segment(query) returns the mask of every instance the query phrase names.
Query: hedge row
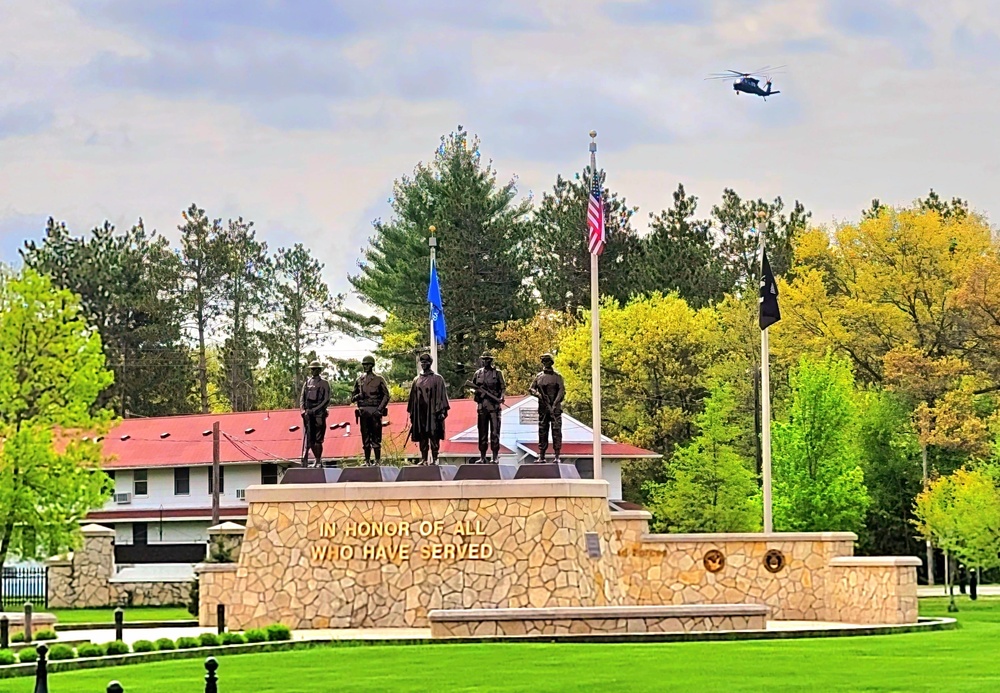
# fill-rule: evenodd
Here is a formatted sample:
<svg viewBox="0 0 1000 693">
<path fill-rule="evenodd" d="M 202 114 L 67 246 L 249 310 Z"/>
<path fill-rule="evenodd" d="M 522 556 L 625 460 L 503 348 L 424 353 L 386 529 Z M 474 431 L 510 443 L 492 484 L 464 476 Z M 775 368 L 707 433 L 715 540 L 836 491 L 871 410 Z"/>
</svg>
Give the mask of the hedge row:
<svg viewBox="0 0 1000 693">
<path fill-rule="evenodd" d="M 273 624 L 264 629 L 251 629 L 244 633 L 228 632 L 218 635 L 209 632 L 201 634 L 197 637 L 179 637 L 176 642 L 168 638 L 160 638 L 154 642 L 147 640 L 136 640 L 130 649 L 127 644 L 119 640 L 102 645 L 89 643 L 79 645 L 76 649 L 66 644 L 54 644 L 48 650 L 48 660 L 53 661 L 72 659 L 77 657 L 86 658 L 122 655 L 132 652 L 137 653 L 147 653 L 157 651 L 167 651 L 224 645 L 239 645 L 247 643 L 276 642 L 291 640 L 291 630 L 283 624 Z M 0 666 L 38 661 L 37 647 L 22 648 L 17 654 L 9 650 L 0 650 Z"/>
</svg>

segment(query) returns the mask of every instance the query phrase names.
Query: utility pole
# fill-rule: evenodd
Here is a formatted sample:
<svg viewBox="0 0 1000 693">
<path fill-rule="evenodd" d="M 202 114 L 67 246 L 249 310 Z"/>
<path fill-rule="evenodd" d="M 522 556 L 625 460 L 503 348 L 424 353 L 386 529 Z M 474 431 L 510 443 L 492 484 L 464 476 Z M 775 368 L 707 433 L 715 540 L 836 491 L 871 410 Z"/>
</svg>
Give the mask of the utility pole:
<svg viewBox="0 0 1000 693">
<path fill-rule="evenodd" d="M 212 477 L 212 525 L 214 526 L 220 523 L 220 423 L 217 421 L 213 423 L 212 435 L 213 459 L 211 473 Z"/>
</svg>

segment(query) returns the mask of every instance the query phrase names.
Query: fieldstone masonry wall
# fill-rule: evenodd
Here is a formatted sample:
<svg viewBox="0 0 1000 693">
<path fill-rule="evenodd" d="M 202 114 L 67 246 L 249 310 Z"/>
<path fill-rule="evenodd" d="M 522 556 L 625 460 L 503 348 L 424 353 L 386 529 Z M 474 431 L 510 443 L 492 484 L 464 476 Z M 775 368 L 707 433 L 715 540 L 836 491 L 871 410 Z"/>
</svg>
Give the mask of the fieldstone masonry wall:
<svg viewBox="0 0 1000 693">
<path fill-rule="evenodd" d="M 489 482 L 282 485 L 248 488 L 249 512 L 247 530 L 236 570 L 221 567 L 200 571 L 202 625 L 213 625 L 217 603 L 225 603 L 231 628 L 251 628 L 279 621 L 294 628 L 361 627 L 426 627 L 431 609 L 588 607 L 609 605 L 764 604 L 772 619 L 843 621 L 857 624 L 916 622 L 915 558 L 854 558 L 852 533 L 648 535 L 649 514 L 643 511 L 609 512 L 602 480 L 518 480 Z"/>
<path fill-rule="evenodd" d="M 130 604 L 134 606 L 155 606 L 184 604 L 189 600 L 191 581 L 124 582 L 115 580 L 114 540 L 115 531 L 99 525 L 88 525 L 82 528 L 83 542 L 81 549 L 62 557 L 48 559 L 48 608 L 84 608 L 114 606 L 121 604 Z"/>
</svg>

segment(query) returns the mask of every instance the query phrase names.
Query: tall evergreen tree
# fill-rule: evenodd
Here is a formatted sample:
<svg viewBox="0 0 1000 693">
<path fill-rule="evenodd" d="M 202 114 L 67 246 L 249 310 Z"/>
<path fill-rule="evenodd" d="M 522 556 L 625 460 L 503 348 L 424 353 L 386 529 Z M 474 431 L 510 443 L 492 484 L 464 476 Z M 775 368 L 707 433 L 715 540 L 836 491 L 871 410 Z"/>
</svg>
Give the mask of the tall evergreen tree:
<svg viewBox="0 0 1000 693">
<path fill-rule="evenodd" d="M 183 280 L 183 303 L 196 337 L 198 396 L 201 413 L 210 412 L 209 389 L 209 371 L 207 361 L 207 343 L 209 332 L 220 313 L 220 281 L 225 273 L 223 248 L 220 241 L 222 233 L 221 220 L 210 221 L 204 210 L 193 204 L 182 214 L 185 223 L 178 228 L 181 234 L 181 244 L 179 255 Z"/>
<path fill-rule="evenodd" d="M 190 412 L 188 396 L 193 384 L 192 360 L 182 337 L 182 320 L 180 263 L 164 237 L 147 232 L 141 222 L 120 234 L 109 222 L 95 228 L 87 238 L 73 236 L 63 224 L 50 219 L 42 242 L 27 241 L 21 252 L 26 266 L 50 275 L 56 285 L 78 294 L 89 321 L 99 330 L 108 364 L 114 373 L 114 383 L 98 397 L 98 406 L 109 406 L 121 416 L 152 416 Z"/>
<path fill-rule="evenodd" d="M 534 270 L 533 284 L 544 306 L 557 311 L 575 314 L 577 310 L 590 306 L 590 255 L 587 244 L 586 215 L 589 197 L 591 172 L 589 166 L 569 180 L 558 175 L 551 192 L 544 193 L 540 204 L 533 214 L 530 239 L 531 263 Z M 600 170 L 607 237 L 607 243 L 601 257 L 599 280 L 601 294 L 624 302 L 637 291 L 632 282 L 634 269 L 640 246 L 639 238 L 629 222 L 635 209 L 627 206 L 625 199 L 605 186 L 606 174 Z"/>
<path fill-rule="evenodd" d="M 698 198 L 686 194 L 683 184 L 673 193 L 673 207 L 658 214 L 650 213 L 650 234 L 642 239 L 642 256 L 635 273 L 635 290 L 647 294 L 658 291 L 662 293 L 676 292 L 692 306 L 698 308 L 721 299 L 729 286 L 712 236 L 710 221 L 695 219 Z"/>
<path fill-rule="evenodd" d="M 301 390 L 309 353 L 331 341 L 335 323 L 335 314 L 341 297 L 333 296 L 322 276 L 323 266 L 301 243 L 289 248 L 279 248 L 274 261 L 274 280 L 272 290 L 272 304 L 267 317 L 267 329 L 262 337 L 268 359 L 266 376 L 268 395 L 276 407 L 295 407 Z"/>
<path fill-rule="evenodd" d="M 391 202 L 393 214 L 389 221 L 375 220 L 375 233 L 363 254 L 360 272 L 349 280 L 366 303 L 392 315 L 405 326 L 425 335 L 428 331 L 429 308 L 426 299 L 429 278 L 427 241 L 429 226 L 435 226 L 438 242 L 437 263 L 448 330 L 448 343 L 439 352 L 438 370 L 455 389 L 471 375 L 481 350 L 494 347 L 496 340 L 493 327 L 496 323 L 524 316 L 528 306 L 525 278 L 528 261 L 525 245 L 528 229 L 529 201 L 517 201 L 515 180 L 500 184 L 492 164 L 482 162 L 478 140 L 460 127 L 455 133 L 443 138 L 431 163 L 418 165 L 412 176 L 396 181 Z"/>
<path fill-rule="evenodd" d="M 222 381 L 219 386 L 227 398 L 233 411 L 248 411 L 256 408 L 258 385 L 257 380 L 263 352 L 258 326 L 265 314 L 273 273 L 273 267 L 267 251 L 267 244 L 257 239 L 253 224 L 240 218 L 229 221 L 219 240 L 223 249 L 225 269 L 220 281 L 220 288 L 224 309 L 222 353 Z"/>
</svg>

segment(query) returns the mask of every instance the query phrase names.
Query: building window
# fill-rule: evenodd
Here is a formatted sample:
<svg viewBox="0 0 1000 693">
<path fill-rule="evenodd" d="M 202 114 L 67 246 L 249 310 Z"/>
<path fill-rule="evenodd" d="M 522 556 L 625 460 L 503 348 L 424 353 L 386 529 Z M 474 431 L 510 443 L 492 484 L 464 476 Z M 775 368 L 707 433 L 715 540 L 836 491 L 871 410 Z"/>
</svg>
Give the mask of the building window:
<svg viewBox="0 0 1000 693">
<path fill-rule="evenodd" d="M 148 492 L 147 469 L 137 469 L 133 471 L 133 494 L 136 496 L 146 496 Z"/>
<path fill-rule="evenodd" d="M 132 523 L 132 539 L 133 545 L 147 545 L 148 541 L 148 525 L 145 523 Z"/>
<path fill-rule="evenodd" d="M 273 485 L 278 483 L 278 468 L 276 464 L 261 464 L 261 484 L 268 485 Z"/>
<path fill-rule="evenodd" d="M 174 491 L 175 495 L 190 495 L 190 469 L 186 467 L 174 468 Z"/>
<path fill-rule="evenodd" d="M 220 495 L 224 494 L 225 484 L 224 474 L 225 468 L 220 465 L 219 470 L 219 493 Z M 208 467 L 208 492 L 211 496 L 213 493 L 213 476 L 212 467 Z"/>
</svg>

